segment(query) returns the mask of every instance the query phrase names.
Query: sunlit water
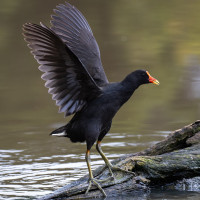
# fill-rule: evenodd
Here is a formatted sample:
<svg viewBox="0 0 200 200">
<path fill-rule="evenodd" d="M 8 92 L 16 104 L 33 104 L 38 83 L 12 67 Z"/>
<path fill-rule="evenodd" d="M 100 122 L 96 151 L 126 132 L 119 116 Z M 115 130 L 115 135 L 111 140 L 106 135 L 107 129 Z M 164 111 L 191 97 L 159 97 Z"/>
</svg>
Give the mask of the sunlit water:
<svg viewBox="0 0 200 200">
<path fill-rule="evenodd" d="M 73 150 L 73 154 L 70 153 L 69 143 L 63 145 L 59 140 L 55 141 L 52 139 L 51 143 L 57 142 L 58 149 L 62 147 L 61 151 L 57 150 L 56 155 L 52 152 L 50 157 L 48 151 L 48 144 L 43 144 L 45 145 L 38 150 L 42 151 L 46 150 L 48 152 L 44 152 L 40 155 L 36 153 L 31 152 L 31 148 L 27 149 L 19 150 L 12 149 L 8 150 L 0 150 L 1 158 L 0 174 L 1 188 L 0 194 L 4 197 L 14 197 L 14 199 L 28 196 L 36 197 L 42 195 L 50 193 L 54 189 L 61 187 L 66 184 L 81 177 L 87 173 L 87 170 L 85 160 L 85 153 L 78 148 L 80 144 L 76 144 L 72 146 Z M 108 135 L 101 147 L 107 152 L 112 151 L 109 153 L 105 153 L 110 160 L 123 156 L 126 152 L 130 153 L 139 147 L 142 149 L 153 144 L 161 138 L 167 135 L 159 133 L 152 135 L 152 141 L 147 141 L 144 143 L 137 142 L 137 140 L 143 140 L 143 135 L 133 135 L 116 133 L 108 134 Z M 98 154 L 94 154 L 91 156 L 92 160 L 92 168 L 96 168 L 104 163 Z M 85 149 L 85 145 L 81 144 L 81 149 Z M 126 138 L 127 142 L 122 140 Z M 128 152 L 127 149 L 131 149 Z"/>
<path fill-rule="evenodd" d="M 71 1 L 84 13 L 92 28 L 101 49 L 102 60 L 107 75 L 110 81 L 122 80 L 127 73 L 139 68 L 145 68 L 160 81 L 161 86 L 149 85 L 142 86 L 114 118 L 112 128 L 103 141 L 102 147 L 107 157 L 112 160 L 126 154 L 141 151 L 163 139 L 172 131 L 199 119 L 200 109 L 200 28 L 199 24 L 200 12 L 200 1 L 192 1 L 189 5 L 187 0 L 162 1 L 156 0 L 152 2 L 145 0 L 120 0 L 116 1 L 97 0 Z M 64 1 L 49 0 L 47 4 L 38 0 L 18 0 L 1 0 L 0 5 L 1 22 L 0 37 L 1 64 L 0 69 L 0 107 L 1 111 L 0 118 L 0 199 L 32 199 L 49 193 L 81 177 L 87 173 L 85 158 L 85 144 L 73 144 L 66 138 L 58 138 L 50 137 L 49 133 L 54 129 L 66 123 L 70 119 L 63 119 L 62 115 L 57 113 L 57 109 L 43 86 L 44 82 L 39 79 L 41 74 L 37 69 L 37 65 L 26 46 L 21 34 L 21 25 L 26 22 L 44 23 L 49 24 L 49 17 L 56 5 Z M 180 183 L 175 187 L 170 187 L 155 189 L 141 196 L 134 196 L 134 199 L 193 199 L 199 199 L 199 186 L 192 182 Z M 93 147 L 92 152 L 92 170 L 104 163 L 103 162 Z M 133 199 L 132 195 L 118 197 L 124 199 Z"/>
</svg>

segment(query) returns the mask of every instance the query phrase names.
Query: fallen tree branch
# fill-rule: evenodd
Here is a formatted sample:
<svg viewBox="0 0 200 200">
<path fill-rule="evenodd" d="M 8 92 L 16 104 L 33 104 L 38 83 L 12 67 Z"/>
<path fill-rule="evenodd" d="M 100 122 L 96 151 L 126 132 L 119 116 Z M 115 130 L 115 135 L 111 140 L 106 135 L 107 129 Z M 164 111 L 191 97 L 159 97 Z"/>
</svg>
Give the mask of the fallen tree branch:
<svg viewBox="0 0 200 200">
<path fill-rule="evenodd" d="M 107 181 L 101 184 L 108 196 L 112 197 L 117 196 L 123 192 L 134 192 L 134 193 L 147 191 L 151 185 L 157 184 L 161 185 L 167 182 L 171 182 L 185 178 L 200 176 L 200 121 L 196 121 L 196 122 L 173 132 L 164 140 L 149 148 L 141 152 L 130 155 L 127 155 L 113 161 L 112 163 L 120 167 L 129 171 L 135 172 L 135 177 L 130 173 L 119 171 L 114 172 L 115 177 L 115 181 Z M 93 186 L 91 190 L 87 195 L 84 194 L 88 185 L 88 176 L 85 176 L 60 189 L 55 191 L 51 194 L 45 196 L 39 199 L 41 200 L 54 199 L 77 199 L 101 197 L 102 193 Z M 94 175 L 97 179 L 105 179 L 110 176 L 106 166 L 102 166 L 93 171 Z"/>
</svg>

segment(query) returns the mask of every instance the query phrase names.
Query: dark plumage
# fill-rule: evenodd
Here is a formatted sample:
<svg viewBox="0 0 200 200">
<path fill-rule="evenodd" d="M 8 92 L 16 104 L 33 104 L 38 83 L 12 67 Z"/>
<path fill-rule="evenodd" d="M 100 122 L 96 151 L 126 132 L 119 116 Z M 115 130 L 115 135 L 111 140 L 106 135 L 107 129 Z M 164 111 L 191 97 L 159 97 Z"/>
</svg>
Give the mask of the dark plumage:
<svg viewBox="0 0 200 200">
<path fill-rule="evenodd" d="M 68 124 L 52 132 L 51 135 L 69 137 L 72 142 L 82 142 L 86 141 L 87 146 L 86 157 L 90 178 L 88 189 L 86 193 L 89 191 L 92 183 L 96 185 L 105 196 L 105 193 L 97 181 L 93 177 L 90 165 L 90 149 L 97 140 L 96 147 L 109 169 L 112 178 L 115 178 L 111 170 L 121 170 L 111 165 L 101 150 L 100 144 L 105 135 L 110 129 L 113 117 L 119 109 L 131 96 L 138 87 L 143 84 L 150 83 L 160 84 L 157 80 L 150 76 L 148 72 L 144 70 L 137 70 L 127 75 L 123 81 L 115 83 L 109 83 L 102 66 L 99 48 L 88 23 L 82 14 L 73 6 L 68 3 L 64 5 L 60 3 L 54 11 L 56 15 L 53 15 L 51 21 L 52 27 L 49 28 L 42 24 L 38 25 L 30 23 L 26 23 L 23 27 L 24 32 L 24 36 L 33 55 L 40 65 L 39 69 L 43 72 L 42 78 L 46 81 L 45 86 L 49 88 L 49 92 L 59 107 L 59 112 L 64 112 L 66 116 L 75 114 Z"/>
</svg>

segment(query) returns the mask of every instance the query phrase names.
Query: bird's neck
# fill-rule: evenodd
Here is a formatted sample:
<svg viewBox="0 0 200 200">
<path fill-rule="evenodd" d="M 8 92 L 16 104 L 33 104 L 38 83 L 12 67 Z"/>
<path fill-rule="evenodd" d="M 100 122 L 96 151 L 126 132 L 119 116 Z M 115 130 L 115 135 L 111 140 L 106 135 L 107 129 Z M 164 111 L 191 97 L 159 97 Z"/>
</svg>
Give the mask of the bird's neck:
<svg viewBox="0 0 200 200">
<path fill-rule="evenodd" d="M 101 96 L 100 97 L 101 101 L 104 101 L 106 104 L 107 105 L 111 103 L 111 104 L 116 106 L 111 108 L 116 108 L 114 112 L 118 112 L 117 111 L 124 103 L 128 101 L 128 100 L 132 95 L 137 88 L 142 84 L 138 83 L 137 78 L 133 78 L 133 77 L 130 73 L 125 79 L 120 82 L 111 83 L 106 85 L 103 90 L 105 95 Z"/>
<path fill-rule="evenodd" d="M 138 79 L 133 79 L 129 74 L 126 78 L 119 83 L 121 86 L 121 94 L 123 97 L 123 103 L 125 103 L 132 95 L 137 88 L 141 85 L 137 80 Z"/>
<path fill-rule="evenodd" d="M 134 73 L 133 71 L 132 73 L 128 74 L 121 82 L 122 85 L 126 88 L 130 90 L 133 90 L 134 93 L 134 90 L 138 88 L 142 83 L 140 83 L 140 81 Z"/>
</svg>

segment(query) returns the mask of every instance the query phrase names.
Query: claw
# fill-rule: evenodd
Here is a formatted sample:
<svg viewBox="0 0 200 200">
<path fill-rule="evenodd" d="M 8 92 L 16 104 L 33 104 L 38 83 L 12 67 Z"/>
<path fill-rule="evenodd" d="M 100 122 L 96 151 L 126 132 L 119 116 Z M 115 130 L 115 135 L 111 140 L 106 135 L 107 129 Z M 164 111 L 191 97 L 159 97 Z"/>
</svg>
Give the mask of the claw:
<svg viewBox="0 0 200 200">
<path fill-rule="evenodd" d="M 92 178 L 89 179 L 89 184 L 87 189 L 85 193 L 86 195 L 88 193 L 91 188 L 92 184 L 96 185 L 98 188 L 106 198 L 107 195 L 106 194 L 98 182 L 100 180 L 97 181 L 96 179 Z"/>
<path fill-rule="evenodd" d="M 114 176 L 111 176 L 105 179 L 95 179 L 96 181 L 102 183 L 106 182 L 110 180 L 110 181 L 114 181 L 115 180 Z"/>
<path fill-rule="evenodd" d="M 114 166 L 110 164 L 111 165 L 107 165 L 108 167 L 109 168 L 114 171 L 121 171 L 126 173 L 130 173 L 131 174 L 136 175 L 134 172 L 122 169 L 120 167 Z"/>
</svg>

